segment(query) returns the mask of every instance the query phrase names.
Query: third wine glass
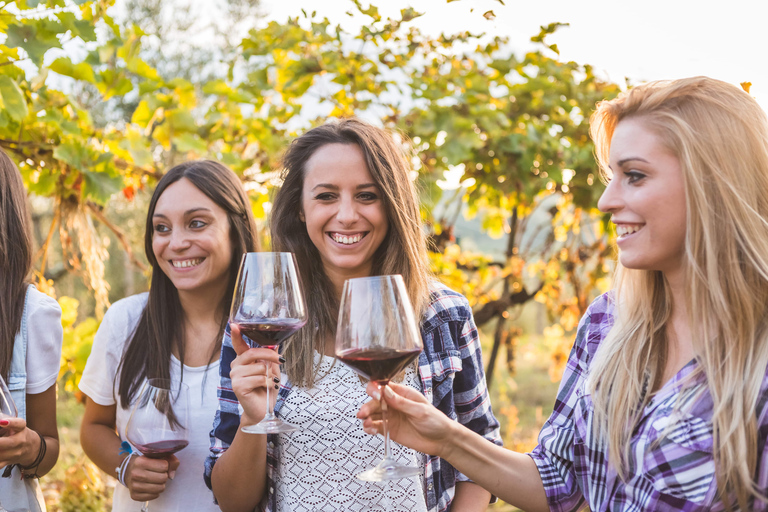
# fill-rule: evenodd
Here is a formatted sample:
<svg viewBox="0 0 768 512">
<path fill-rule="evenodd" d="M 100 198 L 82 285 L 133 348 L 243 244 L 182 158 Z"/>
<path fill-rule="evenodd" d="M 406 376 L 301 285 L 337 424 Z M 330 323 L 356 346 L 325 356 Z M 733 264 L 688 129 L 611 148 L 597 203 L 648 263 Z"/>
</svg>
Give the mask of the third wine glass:
<svg viewBox="0 0 768 512">
<path fill-rule="evenodd" d="M 335 347 L 336 356 L 361 375 L 377 383 L 382 397 L 381 404 L 385 447 L 384 458 L 376 467 L 357 475 L 359 479 L 366 481 L 381 481 L 419 475 L 423 472 L 420 467 L 398 466 L 390 454 L 390 441 L 386 415 L 386 404 L 383 398 L 383 390 L 390 380 L 411 363 L 422 350 L 422 343 L 412 306 L 401 275 L 389 275 L 345 280 L 341 300 Z"/>
</svg>

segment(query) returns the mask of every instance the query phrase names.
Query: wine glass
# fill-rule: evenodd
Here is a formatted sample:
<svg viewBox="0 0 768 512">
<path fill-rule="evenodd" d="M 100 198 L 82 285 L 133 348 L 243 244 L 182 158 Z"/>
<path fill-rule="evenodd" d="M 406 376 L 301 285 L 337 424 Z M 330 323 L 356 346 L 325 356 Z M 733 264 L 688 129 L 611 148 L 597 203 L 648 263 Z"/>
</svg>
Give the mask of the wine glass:
<svg viewBox="0 0 768 512">
<path fill-rule="evenodd" d="M 175 384 L 166 379 L 148 379 L 144 384 L 132 409 L 126 428 L 126 435 L 130 443 L 144 456 L 157 459 L 165 458 L 186 447 L 189 442 L 189 387 L 183 383 Z M 148 500 L 142 507 L 141 512 L 148 512 Z"/>
<path fill-rule="evenodd" d="M 240 332 L 252 342 L 262 347 L 275 349 L 305 325 L 307 320 L 306 305 L 294 255 L 290 253 L 257 252 L 243 254 L 230 312 L 230 323 L 238 325 Z M 291 432 L 299 429 L 277 418 L 270 406 L 270 387 L 269 383 L 266 387 L 267 399 L 267 412 L 263 420 L 255 425 L 249 425 L 242 428 L 243 432 L 266 434 Z"/>
<path fill-rule="evenodd" d="M 335 355 L 360 375 L 376 382 L 383 398 L 383 390 L 390 380 L 406 367 L 419 355 L 423 347 L 412 306 L 401 275 L 388 275 L 345 280 L 341 299 L 335 346 Z M 358 474 L 357 478 L 366 481 L 381 481 L 421 475 L 421 467 L 399 466 L 390 454 L 390 440 L 386 417 L 386 403 L 382 397 L 381 405 L 384 436 L 384 458 L 376 467 Z"/>
<path fill-rule="evenodd" d="M 14 418 L 18 416 L 17 408 L 3 377 L 0 374 L 0 419 Z M 6 435 L 4 427 L 0 427 L 0 437 Z M 0 502 L 0 512 L 6 512 L 6 510 Z"/>
</svg>

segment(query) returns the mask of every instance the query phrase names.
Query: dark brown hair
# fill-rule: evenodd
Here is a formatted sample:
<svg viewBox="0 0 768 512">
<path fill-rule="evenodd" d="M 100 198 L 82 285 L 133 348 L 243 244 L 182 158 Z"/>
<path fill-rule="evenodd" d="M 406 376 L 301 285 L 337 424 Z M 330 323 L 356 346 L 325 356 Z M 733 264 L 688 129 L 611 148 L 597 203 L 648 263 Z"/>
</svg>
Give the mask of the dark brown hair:
<svg viewBox="0 0 768 512">
<path fill-rule="evenodd" d="M 169 186 L 183 178 L 187 179 L 216 204 L 226 211 L 229 219 L 232 252 L 227 289 L 218 309 L 222 314 L 218 345 L 211 355 L 212 361 L 220 349 L 220 343 L 230 306 L 240 260 L 244 253 L 258 250 L 258 240 L 255 222 L 248 197 L 238 177 L 229 169 L 220 163 L 206 160 L 188 162 L 175 166 L 162 177 L 154 191 L 147 214 L 145 237 L 145 253 L 152 268 L 151 284 L 147 303 L 121 362 L 119 390 L 121 405 L 128 408 L 145 378 L 159 378 L 170 379 L 170 365 L 172 350 L 176 346 L 182 366 L 184 361 L 183 330 L 183 312 L 177 290 L 171 281 L 159 267 L 152 248 L 152 241 L 154 232 L 153 217 L 158 199 Z"/>
<path fill-rule="evenodd" d="M 292 142 L 283 159 L 284 181 L 274 200 L 270 222 L 273 250 L 295 253 L 306 295 L 309 317 L 308 324 L 287 343 L 285 349 L 287 362 L 284 367 L 291 381 L 300 385 L 312 386 L 314 382 L 314 349 L 322 353 L 324 340 L 335 333 L 339 306 L 339 298 L 325 271 L 318 251 L 312 242 L 300 217 L 306 163 L 318 149 L 329 144 L 349 144 L 359 146 L 364 156 L 368 170 L 380 190 L 389 225 L 388 233 L 374 256 L 372 275 L 402 274 L 418 319 L 428 302 L 430 278 L 426 241 L 422 227 L 417 193 L 410 174 L 412 169 L 405 153 L 406 145 L 400 147 L 387 131 L 355 119 L 345 119 L 314 128 Z"/>
<path fill-rule="evenodd" d="M 26 194 L 18 168 L 4 152 L 0 149 L 0 375 L 7 379 L 13 352 L 15 335 L 19 330 L 23 313 L 28 275 L 31 269 L 32 257 L 29 213 L 27 209 Z"/>
</svg>

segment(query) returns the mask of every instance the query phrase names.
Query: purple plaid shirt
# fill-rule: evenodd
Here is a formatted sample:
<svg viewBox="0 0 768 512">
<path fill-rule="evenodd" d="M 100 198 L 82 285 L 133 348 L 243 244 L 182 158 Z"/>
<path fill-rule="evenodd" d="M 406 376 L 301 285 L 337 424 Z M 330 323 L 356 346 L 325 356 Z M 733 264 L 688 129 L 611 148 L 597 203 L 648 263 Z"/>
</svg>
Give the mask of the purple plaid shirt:
<svg viewBox="0 0 768 512">
<path fill-rule="evenodd" d="M 499 424 L 492 411 L 483 368 L 480 344 L 471 309 L 465 297 L 434 281 L 430 287 L 431 301 L 420 326 L 424 349 L 418 359 L 418 371 L 424 395 L 442 412 L 495 443 L 501 445 Z M 204 479 L 210 489 L 212 469 L 216 461 L 231 445 L 240 423 L 239 403 L 232 389 L 230 377 L 230 366 L 236 355 L 232 346 L 228 325 L 223 340 L 220 366 L 219 407 L 215 415 L 211 439 L 210 454 L 205 463 Z M 449 510 L 457 482 L 470 480 L 446 461 L 434 456 L 424 455 L 426 503 L 429 512 L 443 512 Z M 272 512 L 277 510 L 275 483 L 272 476 L 279 464 L 276 435 L 269 435 L 267 455 L 268 471 L 268 491 L 261 504 L 261 510 Z M 275 409 L 277 416 L 292 387 L 291 382 L 284 382 L 279 391 Z M 358 411 L 349 411 L 350 416 Z"/>
<path fill-rule="evenodd" d="M 599 345 L 613 324 L 614 303 L 611 294 L 605 294 L 594 301 L 580 322 L 575 343 L 566 366 L 553 412 L 539 435 L 539 445 L 529 454 L 537 465 L 544 485 L 550 509 L 554 511 L 574 511 L 587 504 L 592 512 L 659 511 L 724 511 L 724 506 L 718 495 L 713 456 L 712 403 L 709 393 L 698 394 L 706 379 L 701 373 L 688 383 L 684 381 L 698 366 L 694 359 L 659 390 L 645 409 L 630 441 L 629 476 L 625 483 L 608 464 L 607 450 L 592 433 L 593 403 L 585 387 L 589 367 Z M 768 378 L 765 378 L 756 412 L 759 426 L 756 482 L 765 496 L 768 487 L 768 457 L 765 452 L 768 433 Z M 768 511 L 765 503 L 757 502 L 749 510 Z M 678 399 L 682 407 L 676 409 Z"/>
</svg>

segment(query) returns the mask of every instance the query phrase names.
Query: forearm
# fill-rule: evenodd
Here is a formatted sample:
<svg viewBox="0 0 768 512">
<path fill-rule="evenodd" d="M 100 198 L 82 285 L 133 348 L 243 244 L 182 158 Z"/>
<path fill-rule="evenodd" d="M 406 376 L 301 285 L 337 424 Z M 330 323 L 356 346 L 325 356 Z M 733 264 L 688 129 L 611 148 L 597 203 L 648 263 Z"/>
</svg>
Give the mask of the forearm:
<svg viewBox="0 0 768 512">
<path fill-rule="evenodd" d="M 222 511 L 227 512 L 246 511 L 250 512 L 254 510 L 261 500 L 266 490 L 267 476 L 267 435 L 243 433 L 239 428 L 230 447 L 218 459 L 213 468 L 211 478 L 212 491 Z"/>
<path fill-rule="evenodd" d="M 454 423 L 451 439 L 440 456 L 482 488 L 509 503 L 526 511 L 549 511 L 545 491 L 536 465 L 529 456 L 508 450 L 489 442 L 488 440 L 457 423 Z M 456 510 L 475 510 L 460 507 Z"/>
<path fill-rule="evenodd" d="M 114 429 L 109 426 L 100 424 L 84 424 L 81 426 L 80 439 L 83 450 L 93 463 L 97 465 L 101 470 L 113 477 L 117 478 L 116 470 L 126 456 L 125 454 L 120 454 L 121 444 L 121 440 Z"/>
<path fill-rule="evenodd" d="M 455 494 L 451 506 L 455 510 L 465 512 L 482 512 L 486 510 L 490 502 L 491 497 L 491 493 L 487 491 L 478 485 L 472 482 L 458 482 L 456 485 Z"/>
</svg>

